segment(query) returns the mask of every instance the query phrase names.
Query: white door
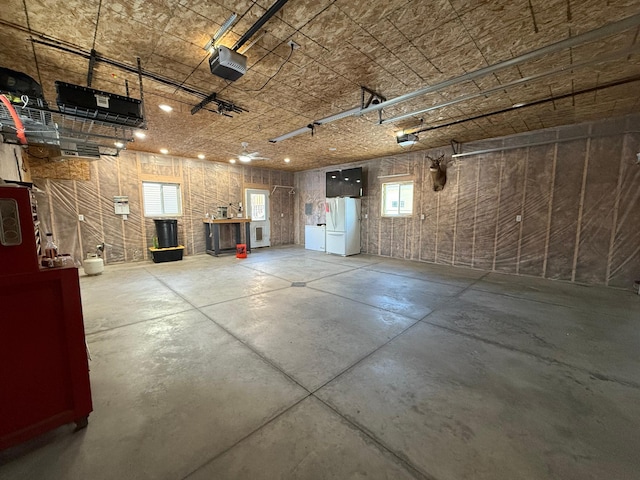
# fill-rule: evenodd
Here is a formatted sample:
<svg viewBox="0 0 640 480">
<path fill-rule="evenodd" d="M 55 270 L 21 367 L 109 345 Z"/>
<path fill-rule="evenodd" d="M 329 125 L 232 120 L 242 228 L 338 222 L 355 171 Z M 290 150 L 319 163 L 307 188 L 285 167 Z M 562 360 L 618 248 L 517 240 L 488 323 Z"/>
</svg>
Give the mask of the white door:
<svg viewBox="0 0 640 480">
<path fill-rule="evenodd" d="M 251 240 L 251 248 L 263 247 L 270 246 L 270 227 L 269 204 L 269 190 L 246 189 L 246 203 L 248 216 L 251 218 L 250 228 Z"/>
</svg>

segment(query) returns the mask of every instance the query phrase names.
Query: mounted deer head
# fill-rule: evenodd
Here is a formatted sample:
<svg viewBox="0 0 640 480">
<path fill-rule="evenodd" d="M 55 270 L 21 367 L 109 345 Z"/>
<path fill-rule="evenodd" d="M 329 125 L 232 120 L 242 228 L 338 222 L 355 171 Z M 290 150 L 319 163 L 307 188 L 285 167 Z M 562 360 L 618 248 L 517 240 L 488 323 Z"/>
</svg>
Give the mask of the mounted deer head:
<svg viewBox="0 0 640 480">
<path fill-rule="evenodd" d="M 441 164 L 444 158 L 444 154 L 443 154 L 435 160 L 427 155 L 426 158 L 430 160 L 431 162 L 429 169 L 431 175 L 433 186 L 433 191 L 441 191 L 446 183 L 446 166 Z"/>
</svg>

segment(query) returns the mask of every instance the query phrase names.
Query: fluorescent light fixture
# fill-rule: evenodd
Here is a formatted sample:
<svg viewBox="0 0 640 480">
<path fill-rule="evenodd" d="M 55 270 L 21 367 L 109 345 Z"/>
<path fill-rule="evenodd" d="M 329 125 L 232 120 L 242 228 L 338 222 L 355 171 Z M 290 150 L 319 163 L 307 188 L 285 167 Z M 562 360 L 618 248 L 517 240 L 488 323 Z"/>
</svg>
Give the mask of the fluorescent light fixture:
<svg viewBox="0 0 640 480">
<path fill-rule="evenodd" d="M 294 131 L 269 140 L 270 143 L 276 143 L 289 138 L 296 136 L 300 134 L 309 132 L 311 129 L 311 124 L 309 124 L 309 125 Z"/>
<path fill-rule="evenodd" d="M 290 158 L 285 158 L 284 161 L 286 163 L 290 163 L 291 159 L 290 161 Z"/>
<path fill-rule="evenodd" d="M 134 134 L 137 138 L 142 139 L 143 139 L 147 136 L 146 135 L 143 131 L 136 131 Z"/>
<path fill-rule="evenodd" d="M 160 104 L 159 107 L 162 110 L 166 112 L 170 112 L 174 109 L 170 106 L 165 104 Z"/>
<path fill-rule="evenodd" d="M 230 159 L 229 162 L 233 164 L 237 163 L 236 162 L 236 160 L 234 159 Z"/>
<path fill-rule="evenodd" d="M 160 148 L 160 153 L 164 154 L 168 154 L 169 153 L 168 149 L 164 148 L 162 148 L 161 150 Z"/>
<path fill-rule="evenodd" d="M 124 148 L 124 143 L 119 141 L 118 141 L 113 144 L 117 147 L 116 148 L 120 149 Z"/>
<path fill-rule="evenodd" d="M 324 118 L 319 120 L 312 122 L 317 125 L 322 125 L 358 114 L 361 110 L 360 107 L 356 107 L 349 110 L 336 114 Z"/>
<path fill-rule="evenodd" d="M 205 159 L 205 155 L 203 154 L 198 154 L 197 157 L 202 160 Z"/>
<path fill-rule="evenodd" d="M 313 129 L 314 126 L 323 125 L 335 121 L 348 117 L 356 115 L 361 111 L 360 107 L 356 107 L 349 110 L 318 120 L 313 121 L 306 126 L 291 132 L 287 133 L 275 138 L 268 140 L 272 143 L 276 143 L 281 141 L 301 134 L 306 133 Z"/>
</svg>

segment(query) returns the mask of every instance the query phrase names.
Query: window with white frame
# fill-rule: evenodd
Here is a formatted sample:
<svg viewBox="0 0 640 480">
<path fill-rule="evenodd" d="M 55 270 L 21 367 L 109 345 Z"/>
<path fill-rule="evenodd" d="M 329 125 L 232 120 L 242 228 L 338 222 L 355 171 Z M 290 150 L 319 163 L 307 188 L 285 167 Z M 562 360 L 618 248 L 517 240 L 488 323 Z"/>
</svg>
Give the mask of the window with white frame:
<svg viewBox="0 0 640 480">
<path fill-rule="evenodd" d="M 387 217 L 411 216 L 413 212 L 413 190 L 414 184 L 412 180 L 407 182 L 382 183 L 382 216 Z"/>
<path fill-rule="evenodd" d="M 148 217 L 178 216 L 182 214 L 180 184 L 148 182 L 142 182 L 143 192 L 144 215 Z"/>
</svg>

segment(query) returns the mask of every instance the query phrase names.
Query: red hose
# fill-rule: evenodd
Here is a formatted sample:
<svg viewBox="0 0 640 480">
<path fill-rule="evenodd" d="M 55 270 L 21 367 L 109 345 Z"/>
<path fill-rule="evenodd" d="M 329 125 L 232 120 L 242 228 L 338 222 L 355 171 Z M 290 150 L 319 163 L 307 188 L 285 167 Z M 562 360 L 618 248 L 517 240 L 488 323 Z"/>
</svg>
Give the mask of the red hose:
<svg viewBox="0 0 640 480">
<path fill-rule="evenodd" d="M 19 139 L 21 144 L 26 145 L 27 143 L 24 126 L 20 118 L 15 109 L 11 103 L 5 95 L 0 95 L 0 100 L 4 103 L 8 110 L 15 124 L 18 139 Z"/>
</svg>

